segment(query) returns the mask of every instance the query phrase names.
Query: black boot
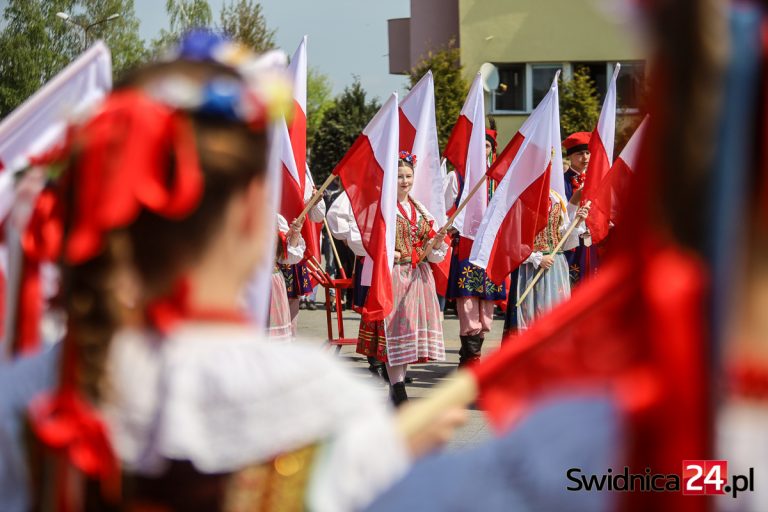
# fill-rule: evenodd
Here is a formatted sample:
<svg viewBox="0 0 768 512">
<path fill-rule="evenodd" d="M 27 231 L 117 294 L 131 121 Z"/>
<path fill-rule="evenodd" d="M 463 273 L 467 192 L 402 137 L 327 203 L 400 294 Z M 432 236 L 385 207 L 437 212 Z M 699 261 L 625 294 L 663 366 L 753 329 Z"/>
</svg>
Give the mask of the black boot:
<svg viewBox="0 0 768 512">
<path fill-rule="evenodd" d="M 484 342 L 484 334 L 480 333 L 475 335 L 469 336 L 469 344 L 471 348 L 471 357 L 472 361 L 478 361 L 481 356 L 482 346 Z"/>
<path fill-rule="evenodd" d="M 390 396 L 393 403 L 395 407 L 399 407 L 402 403 L 408 401 L 408 397 L 406 392 L 405 383 L 403 382 L 398 382 L 391 385 L 390 392 Z"/>
<path fill-rule="evenodd" d="M 469 341 L 469 336 L 464 336 L 460 335 L 460 340 L 461 346 L 459 352 L 459 363 L 458 367 L 461 368 L 466 365 L 469 359 L 469 349 L 468 345 Z"/>
</svg>

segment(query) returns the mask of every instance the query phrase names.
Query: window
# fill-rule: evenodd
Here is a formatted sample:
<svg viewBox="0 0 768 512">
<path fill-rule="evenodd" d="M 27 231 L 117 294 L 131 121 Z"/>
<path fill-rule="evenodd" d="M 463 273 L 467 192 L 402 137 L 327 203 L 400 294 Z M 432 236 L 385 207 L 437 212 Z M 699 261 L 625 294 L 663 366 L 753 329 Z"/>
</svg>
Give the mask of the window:
<svg viewBox="0 0 768 512">
<path fill-rule="evenodd" d="M 583 61 L 570 63 L 504 63 L 496 64 L 499 71 L 500 83 L 506 85 L 506 90 L 491 92 L 491 113 L 529 113 L 536 107 L 546 94 L 557 71 L 561 70 L 567 81 L 576 69 L 585 68 L 594 83 L 600 104 L 604 101 L 610 79 L 613 73 L 614 63 L 606 62 Z M 645 66 L 643 61 L 621 62 L 622 68 L 617 80 L 618 110 L 625 112 L 635 112 L 640 106 L 644 90 Z"/>
<path fill-rule="evenodd" d="M 604 100 L 607 90 L 608 82 L 611 76 L 608 72 L 608 68 L 606 62 L 573 62 L 572 67 L 574 72 L 580 68 L 586 68 L 590 77 L 593 81 L 598 94 L 600 105 Z"/>
<path fill-rule="evenodd" d="M 526 64 L 500 64 L 498 66 L 500 83 L 507 85 L 507 89 L 504 93 L 497 92 L 493 94 L 492 106 L 494 111 L 526 111 Z"/>
<path fill-rule="evenodd" d="M 623 62 L 617 80 L 617 105 L 620 110 L 627 111 L 634 111 L 639 109 L 643 100 L 645 80 L 645 66 L 644 62 Z M 611 73 L 614 67 L 611 65 Z"/>
<path fill-rule="evenodd" d="M 529 103 L 529 110 L 535 108 L 546 95 L 549 90 L 556 73 L 558 70 L 562 71 L 562 64 L 550 64 L 544 65 L 536 64 L 531 66 L 531 71 L 532 83 L 531 100 Z"/>
</svg>

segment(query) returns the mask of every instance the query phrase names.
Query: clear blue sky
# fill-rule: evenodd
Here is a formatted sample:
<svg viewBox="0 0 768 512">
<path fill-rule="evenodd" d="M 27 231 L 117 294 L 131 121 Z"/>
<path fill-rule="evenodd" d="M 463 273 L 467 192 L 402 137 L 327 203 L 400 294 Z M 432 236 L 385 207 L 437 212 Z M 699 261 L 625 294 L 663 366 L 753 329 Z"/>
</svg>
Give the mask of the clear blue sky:
<svg viewBox="0 0 768 512">
<path fill-rule="evenodd" d="M 278 45 L 288 54 L 292 54 L 304 34 L 308 34 L 308 53 L 309 65 L 317 68 L 330 77 L 335 94 L 341 92 L 345 86 L 352 82 L 352 75 L 359 76 L 364 88 L 369 94 L 383 99 L 393 91 L 402 92 L 406 81 L 405 77 L 388 74 L 388 60 L 387 19 L 410 16 L 410 0 L 261 0 L 268 26 L 277 30 L 276 39 Z M 163 0 L 134 0 L 136 14 L 141 22 L 140 35 L 146 40 L 153 38 L 168 23 Z M 209 0 L 216 21 L 220 10 L 225 0 Z"/>
</svg>

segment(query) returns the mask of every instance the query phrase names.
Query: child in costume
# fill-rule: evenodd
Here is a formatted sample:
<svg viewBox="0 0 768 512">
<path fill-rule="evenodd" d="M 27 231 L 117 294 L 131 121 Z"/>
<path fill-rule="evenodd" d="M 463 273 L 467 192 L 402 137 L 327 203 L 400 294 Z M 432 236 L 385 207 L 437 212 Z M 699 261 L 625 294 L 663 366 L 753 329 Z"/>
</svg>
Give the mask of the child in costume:
<svg viewBox="0 0 768 512">
<path fill-rule="evenodd" d="M 289 228 L 287 221 L 282 215 L 277 214 L 277 221 L 278 235 L 276 261 L 271 281 L 270 311 L 268 336 L 274 340 L 288 340 L 295 336 L 292 324 L 291 312 L 284 277 L 279 265 L 292 265 L 298 263 L 303 258 L 305 250 L 305 243 L 301 234 L 301 222 Z"/>
</svg>

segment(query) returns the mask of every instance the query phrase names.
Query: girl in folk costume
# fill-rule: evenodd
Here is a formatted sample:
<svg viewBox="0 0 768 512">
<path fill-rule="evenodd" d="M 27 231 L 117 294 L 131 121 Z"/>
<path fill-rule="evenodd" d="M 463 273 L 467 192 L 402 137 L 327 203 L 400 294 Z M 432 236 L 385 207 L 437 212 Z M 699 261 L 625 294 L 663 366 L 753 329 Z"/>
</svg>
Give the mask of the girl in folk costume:
<svg viewBox="0 0 768 512">
<path fill-rule="evenodd" d="M 51 179 L 40 196 L 24 238 L 62 265 L 62 297 L 68 320 L 67 334 L 62 344 L 62 369 L 59 387 L 34 399 L 30 409 L 35 509 L 102 510 L 105 501 L 125 510 L 359 510 L 406 469 L 409 456 L 428 449 L 440 432 L 407 443 L 395 430 L 392 414 L 332 358 L 300 345 L 258 343 L 259 332 L 244 322 L 240 307 L 242 291 L 256 269 L 273 255 L 263 249 L 274 235 L 273 213 L 266 210 L 271 187 L 266 181 L 267 152 L 266 125 L 289 109 L 290 90 L 278 54 L 261 60 L 249 58 L 246 51 L 207 32 L 185 37 L 177 60 L 140 69 L 104 101 L 92 118 L 72 130 L 69 148 L 50 170 Z M 373 437 L 380 449 L 375 458 L 357 448 Z M 126 281 L 137 286 L 129 300 L 120 296 Z"/>
<path fill-rule="evenodd" d="M 496 302 L 506 300 L 506 288 L 504 283 L 497 285 L 488 279 L 483 269 L 468 262 L 473 241 L 454 232 L 454 247 L 448 283 L 447 298 L 456 299 L 456 307 L 459 318 L 461 347 L 459 354 L 459 366 L 461 367 L 480 358 L 485 333 L 490 331 Z M 461 195 L 461 188 L 456 171 L 448 174 L 444 188 L 446 204 L 453 204 L 455 208 Z M 496 149 L 496 130 L 486 129 L 486 156 L 489 167 L 495 157 Z M 489 201 L 496 187 L 493 180 L 487 179 L 487 197 Z"/>
<path fill-rule="evenodd" d="M 432 238 L 444 239 L 432 229 L 433 219 L 421 203 L 408 196 L 413 184 L 413 172 L 416 156 L 401 150 L 398 163 L 398 212 L 396 218 L 395 265 L 392 273 L 393 287 L 393 309 L 385 321 L 371 322 L 361 319 L 357 349 L 357 353 L 376 358 L 385 363 L 390 381 L 393 402 L 397 405 L 407 400 L 404 380 L 408 364 L 431 361 L 442 361 L 446 358 L 439 308 L 433 275 L 427 262 L 440 262 L 445 256 L 447 245 L 443 242 L 436 244 L 424 262 L 419 263 L 424 254 L 424 249 Z"/>
<path fill-rule="evenodd" d="M 282 215 L 277 214 L 277 221 L 278 237 L 276 247 L 276 262 L 272 273 L 268 337 L 277 340 L 288 340 L 295 335 L 292 325 L 292 317 L 284 277 L 280 269 L 280 265 L 293 265 L 299 262 L 304 257 L 305 249 L 305 243 L 301 233 L 302 221 L 298 220 L 289 228 L 288 223 Z"/>
<path fill-rule="evenodd" d="M 533 251 L 518 269 L 517 290 L 516 297 L 520 297 L 527 288 L 541 267 L 546 270 L 520 306 L 516 308 L 516 323 L 518 329 L 527 329 L 536 318 L 553 308 L 557 304 L 570 297 L 570 284 L 568 264 L 563 252 L 578 246 L 580 236 L 586 230 L 583 222 L 571 233 L 560 251 L 552 253 L 570 226 L 566 200 L 553 190 L 550 190 L 546 227 L 535 236 Z M 588 215 L 589 207 L 585 206 L 579 208 L 573 222 L 580 222 Z M 510 309 L 515 304 L 509 304 Z"/>
</svg>

